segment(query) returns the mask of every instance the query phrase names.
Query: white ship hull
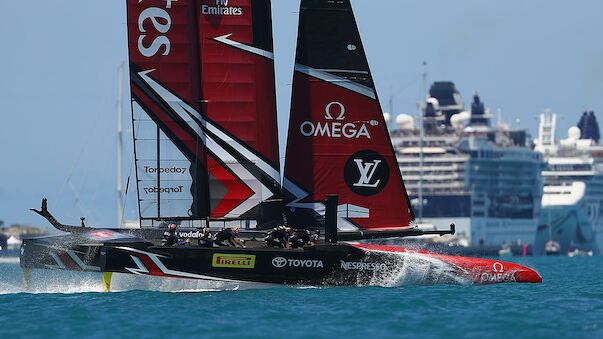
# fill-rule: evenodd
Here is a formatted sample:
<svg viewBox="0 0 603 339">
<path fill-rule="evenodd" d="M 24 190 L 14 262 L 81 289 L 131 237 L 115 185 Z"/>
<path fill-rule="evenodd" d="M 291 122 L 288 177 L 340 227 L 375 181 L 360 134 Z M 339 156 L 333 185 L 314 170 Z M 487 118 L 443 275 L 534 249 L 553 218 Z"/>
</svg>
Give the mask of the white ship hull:
<svg viewBox="0 0 603 339">
<path fill-rule="evenodd" d="M 542 210 L 535 242 L 535 255 L 545 255 L 545 242 L 552 240 L 560 244 L 560 254 L 565 255 L 577 249 L 584 252 L 592 251 L 597 255 L 601 254 L 603 237 L 599 235 L 603 232 L 603 219 L 600 212 L 600 207 L 603 202 L 603 196 L 590 194 L 585 182 L 574 182 L 570 185 L 560 186 L 546 186 L 543 198 Z"/>
</svg>

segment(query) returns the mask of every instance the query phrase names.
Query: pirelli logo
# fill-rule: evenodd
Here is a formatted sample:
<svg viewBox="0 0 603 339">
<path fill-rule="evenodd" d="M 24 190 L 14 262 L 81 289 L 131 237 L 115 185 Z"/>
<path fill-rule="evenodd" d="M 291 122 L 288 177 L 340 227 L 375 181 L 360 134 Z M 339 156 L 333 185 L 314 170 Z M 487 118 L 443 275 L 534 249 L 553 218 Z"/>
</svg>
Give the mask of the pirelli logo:
<svg viewBox="0 0 603 339">
<path fill-rule="evenodd" d="M 255 267 L 255 261 L 256 257 L 255 255 L 241 254 L 227 254 L 215 253 L 213 256 L 212 267 L 225 268 L 245 268 L 249 269 Z"/>
</svg>

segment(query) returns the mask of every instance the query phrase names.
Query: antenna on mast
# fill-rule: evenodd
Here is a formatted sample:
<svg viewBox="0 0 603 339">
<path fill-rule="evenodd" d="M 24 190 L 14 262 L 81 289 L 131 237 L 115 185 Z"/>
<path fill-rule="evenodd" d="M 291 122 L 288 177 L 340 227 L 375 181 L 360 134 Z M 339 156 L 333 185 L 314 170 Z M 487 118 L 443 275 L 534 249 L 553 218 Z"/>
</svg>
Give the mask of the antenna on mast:
<svg viewBox="0 0 603 339">
<path fill-rule="evenodd" d="M 424 158 L 423 147 L 425 135 L 424 132 L 424 118 L 425 110 L 426 106 L 423 105 L 423 100 L 427 100 L 427 62 L 423 60 L 422 85 L 423 97 L 420 105 L 419 120 L 420 135 L 419 140 L 419 170 L 418 193 L 418 217 L 419 223 L 422 223 L 423 215 L 423 174 Z"/>
<path fill-rule="evenodd" d="M 122 228 L 123 216 L 124 213 L 123 208 L 123 194 L 122 179 L 123 145 L 123 89 L 124 67 L 124 62 L 122 61 L 119 67 L 118 74 L 118 82 L 117 111 L 117 185 L 116 189 L 117 197 L 117 214 L 118 228 Z"/>
</svg>

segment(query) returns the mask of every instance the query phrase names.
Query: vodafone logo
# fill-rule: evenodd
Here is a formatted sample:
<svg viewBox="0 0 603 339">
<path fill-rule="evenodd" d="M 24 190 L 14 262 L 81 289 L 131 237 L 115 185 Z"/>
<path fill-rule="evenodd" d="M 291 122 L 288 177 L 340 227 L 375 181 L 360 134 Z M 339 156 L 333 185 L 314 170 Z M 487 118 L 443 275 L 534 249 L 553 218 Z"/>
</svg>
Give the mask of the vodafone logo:
<svg viewBox="0 0 603 339">
<path fill-rule="evenodd" d="M 362 121 L 347 121 L 346 114 L 346 107 L 340 102 L 334 101 L 326 105 L 324 113 L 324 117 L 325 121 L 321 122 L 305 121 L 300 125 L 300 133 L 305 137 L 321 137 L 336 138 L 359 139 L 363 138 L 367 139 L 371 139 L 369 128 L 379 125 L 378 120 Z"/>
</svg>

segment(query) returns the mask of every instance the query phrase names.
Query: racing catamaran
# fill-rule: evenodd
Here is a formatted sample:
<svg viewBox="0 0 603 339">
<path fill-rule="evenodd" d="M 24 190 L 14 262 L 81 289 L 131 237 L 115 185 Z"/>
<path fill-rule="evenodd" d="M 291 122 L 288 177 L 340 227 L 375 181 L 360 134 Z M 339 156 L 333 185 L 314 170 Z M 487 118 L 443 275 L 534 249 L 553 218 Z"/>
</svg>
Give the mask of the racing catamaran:
<svg viewBox="0 0 603 339">
<path fill-rule="evenodd" d="M 21 264 L 26 282 L 33 268 L 103 272 L 104 286 L 108 291 L 112 272 L 206 280 L 318 285 L 367 285 L 414 265 L 426 267 L 422 283 L 457 283 L 542 282 L 538 273 L 529 268 L 508 262 L 443 255 L 422 250 L 354 243 L 363 239 L 454 233 L 454 225 L 446 231 L 423 231 L 412 226 L 414 217 L 393 151 L 350 1 L 302 0 L 301 5 L 291 111 L 283 184 L 279 164 L 270 0 L 212 0 L 190 1 L 128 0 L 127 4 L 131 86 L 140 229 L 95 228 L 62 224 L 51 215 L 45 199 L 37 212 L 65 234 L 24 240 L 21 252 Z M 217 221 L 254 223 L 255 229 L 242 231 L 247 247 L 160 246 L 164 220 L 178 220 L 182 237 L 194 238 L 200 227 Z M 262 241 L 253 241 L 268 229 L 283 223 L 299 229 L 324 230 L 324 237 L 315 245 L 297 249 L 263 247 Z"/>
</svg>

